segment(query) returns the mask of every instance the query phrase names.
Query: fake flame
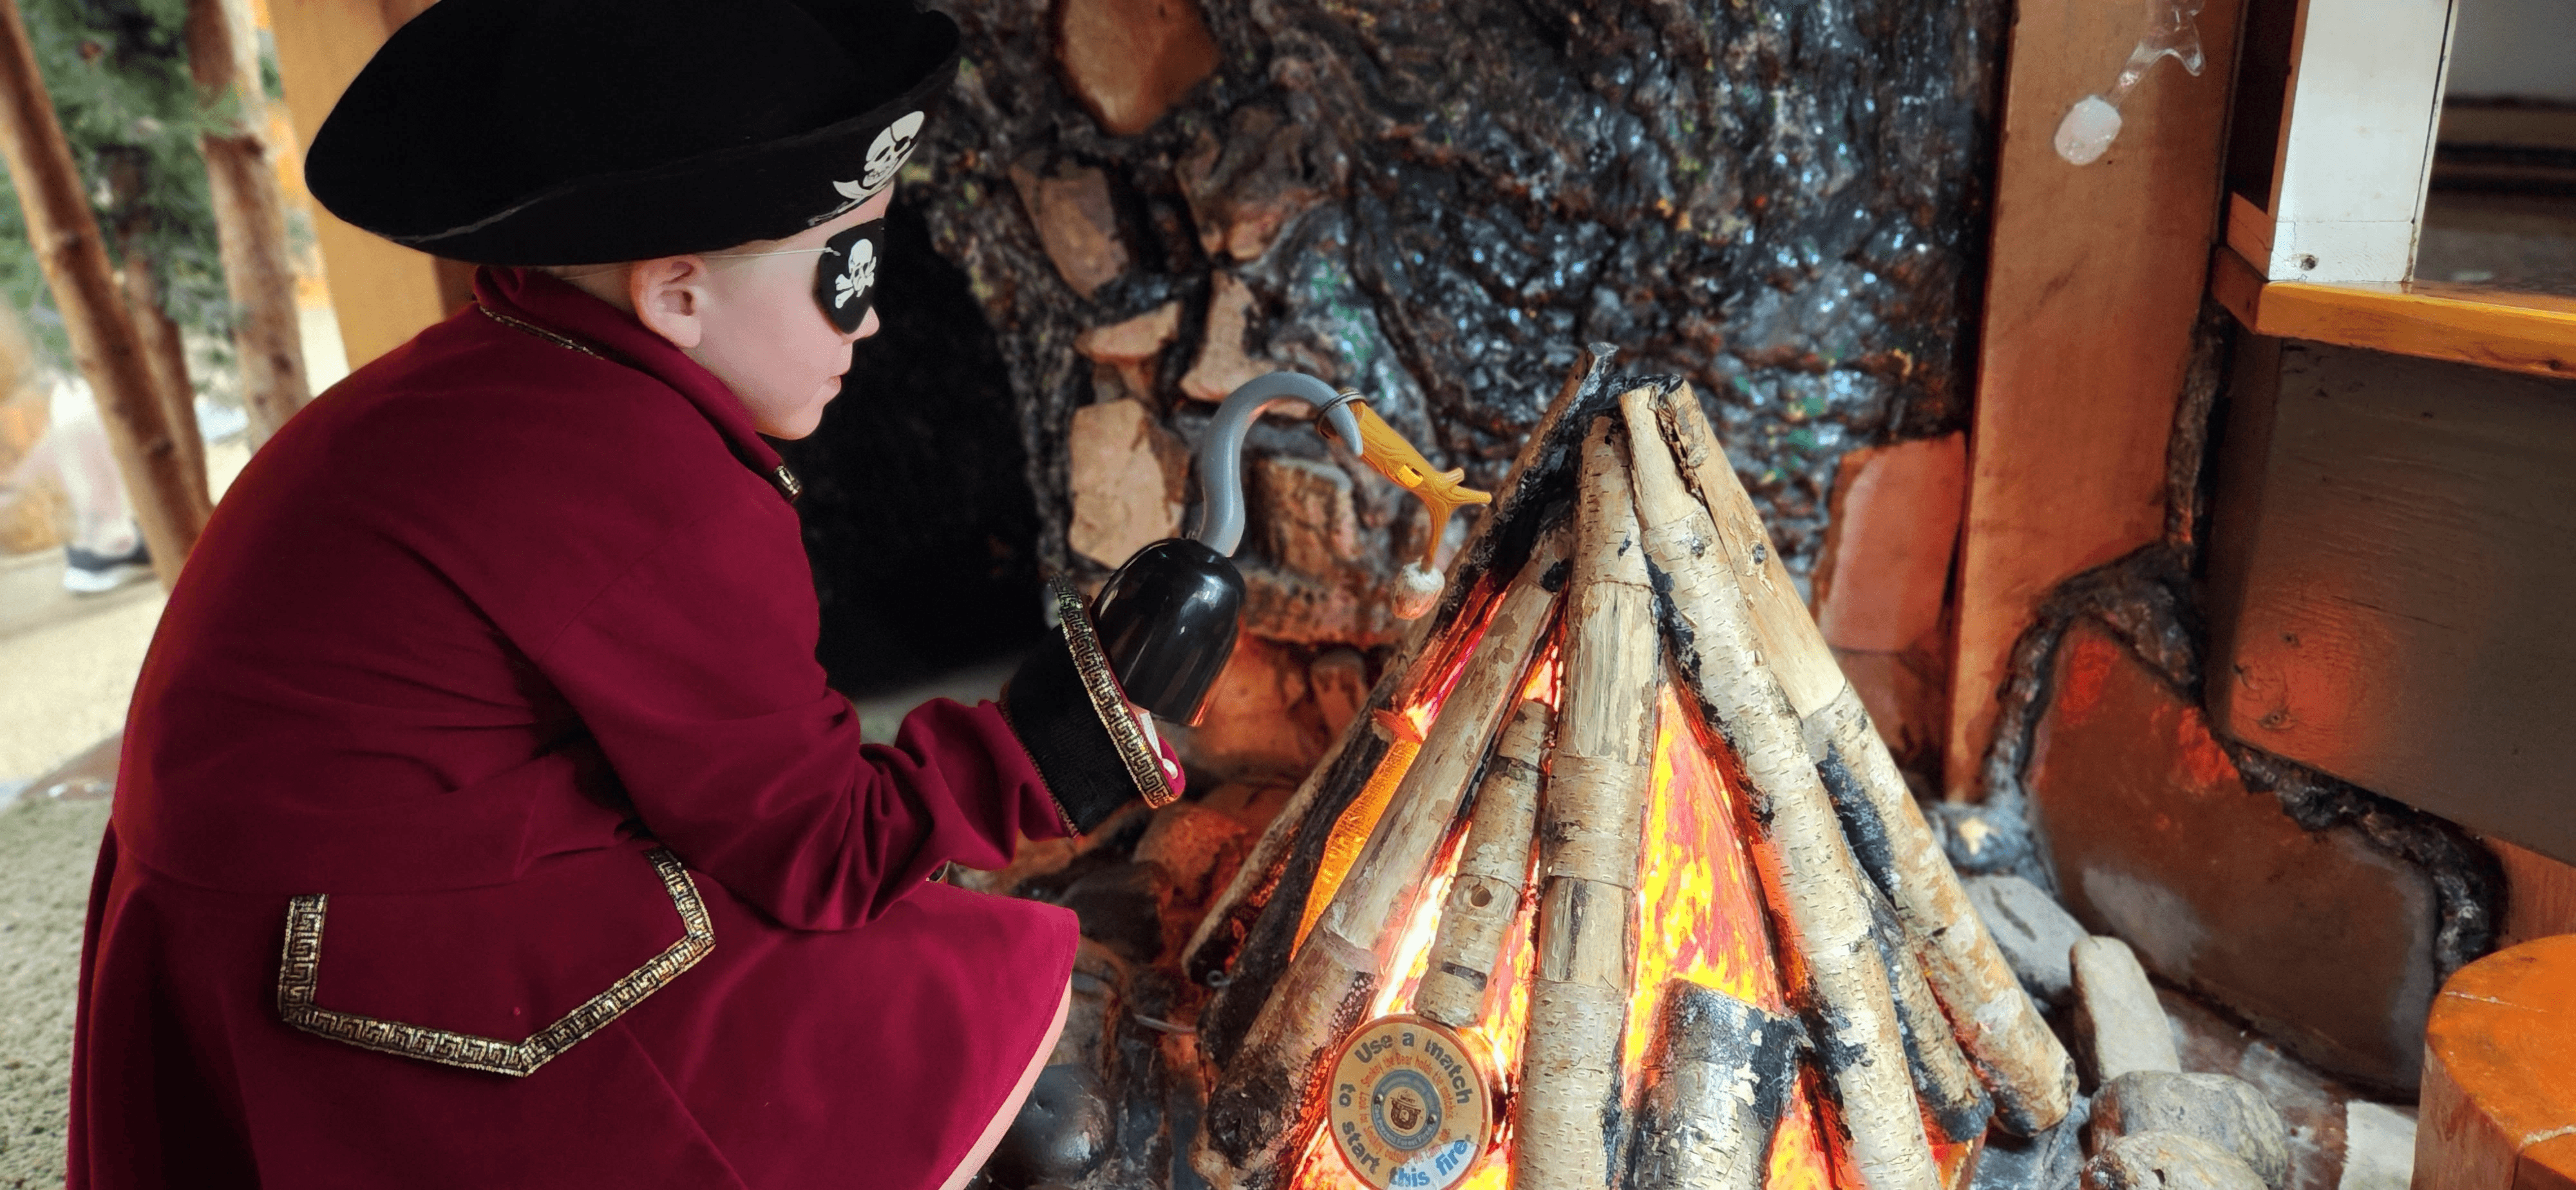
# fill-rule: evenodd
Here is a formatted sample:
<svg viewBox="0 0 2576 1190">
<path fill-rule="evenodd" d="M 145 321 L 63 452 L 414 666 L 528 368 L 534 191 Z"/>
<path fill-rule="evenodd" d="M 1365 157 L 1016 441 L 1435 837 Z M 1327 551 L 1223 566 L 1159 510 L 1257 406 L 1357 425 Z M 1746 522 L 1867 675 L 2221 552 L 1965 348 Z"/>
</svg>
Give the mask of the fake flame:
<svg viewBox="0 0 2576 1190">
<path fill-rule="evenodd" d="M 1628 1023 L 1622 1044 L 1628 1103 L 1634 1103 L 1642 1061 L 1666 984 L 1676 978 L 1710 988 L 1776 1014 L 1794 1014 L 1786 991 L 1805 979 L 1799 957 L 1774 943 L 1765 886 L 1747 851 L 1745 804 L 1677 693 L 1667 685 L 1659 701 L 1637 900 L 1639 931 Z M 1512 1108 L 1528 1024 L 1536 897 L 1525 894 L 1501 961 L 1478 1023 L 1463 1032 L 1485 1047 L 1496 1089 L 1496 1135 L 1486 1157 L 1454 1190 L 1509 1190 Z M 1812 1066 L 1803 1064 L 1772 1138 L 1764 1190 L 1836 1190 L 1859 1183 L 1838 1161 L 1834 1139 L 1841 1130 Z M 1451 686 L 1470 648 L 1453 647 L 1444 678 L 1390 722 L 1397 739 L 1354 808 L 1385 786 L 1363 829 L 1348 812 L 1335 828 L 1359 833 L 1329 880 L 1321 867 L 1307 911 L 1308 926 L 1356 856 Z M 1401 974 L 1372 997 L 1370 1016 L 1409 1011 L 1455 874 L 1463 831 L 1446 842 L 1386 969 Z M 1318 1128 L 1298 1160 L 1291 1190 L 1369 1190 L 1347 1167 L 1325 1131 Z M 1557 706 L 1561 688 L 1560 657 L 1552 644 L 1532 668 L 1521 695 Z M 1931 1139 L 1943 1186 L 1960 1187 L 1978 1145 L 1944 1143 L 1936 1133 Z"/>
</svg>

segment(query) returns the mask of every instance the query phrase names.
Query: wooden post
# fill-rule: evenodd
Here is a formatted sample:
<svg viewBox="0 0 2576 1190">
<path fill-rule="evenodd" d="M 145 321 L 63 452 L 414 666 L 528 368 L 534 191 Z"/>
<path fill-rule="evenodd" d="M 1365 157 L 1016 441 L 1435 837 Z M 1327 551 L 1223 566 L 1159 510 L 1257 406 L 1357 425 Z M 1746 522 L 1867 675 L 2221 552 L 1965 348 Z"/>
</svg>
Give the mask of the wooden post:
<svg viewBox="0 0 2576 1190">
<path fill-rule="evenodd" d="M 43 84 L 16 0 L 0 0 L 0 147 L 24 208 L 29 236 L 65 324 L 78 367 L 91 386 L 140 529 L 164 586 L 172 585 L 205 523 L 201 502 L 192 496 L 182 454 L 162 411 L 140 337 L 124 305 L 71 153 Z"/>
<path fill-rule="evenodd" d="M 1751 847 L 1791 947 L 1805 963 L 1820 1028 L 1819 1050 L 1842 1106 L 1854 1171 L 1867 1190 L 1937 1190 L 1939 1183 L 1911 1084 L 1888 973 L 1871 938 L 1871 917 L 1859 872 L 1801 731 L 1799 719 L 1763 654 L 1739 574 L 1706 509 L 1686 490 L 1657 425 L 1655 390 L 1640 387 L 1620 399 L 1632 440 L 1637 502 L 1647 556 L 1663 573 L 1681 647 L 1677 662 L 1705 718 L 1732 750 L 1746 778 L 1757 831 Z"/>
<path fill-rule="evenodd" d="M 1477 795 L 1457 869 L 1412 1006 L 1413 1011 L 1442 1024 L 1464 1029 L 1483 1020 L 1486 998 L 1529 880 L 1542 763 L 1553 713 L 1546 704 L 1532 699 L 1521 704 L 1498 742 Z"/>
<path fill-rule="evenodd" d="M 144 153 L 137 148 L 114 151 L 103 163 L 111 197 L 110 210 L 116 214 L 119 245 L 119 281 L 131 317 L 137 329 L 162 411 L 202 512 L 210 512 L 204 446 L 194 411 L 194 393 L 180 330 L 163 305 L 150 256 L 144 238 L 151 212 L 144 207 Z"/>
<path fill-rule="evenodd" d="M 1540 810 L 1539 900 L 1536 951 L 1512 1155 L 1514 1190 L 1580 1190 L 1612 1184 L 1624 1162 L 1617 1140 L 1627 1131 L 1607 1116 L 1621 1100 L 1621 1049 L 1634 972 L 1637 887 L 1661 680 L 1659 637 L 1635 505 L 1609 415 L 1594 422 L 1585 442 L 1577 494 L 1577 537 L 1563 645 L 1563 704 Z"/>
<path fill-rule="evenodd" d="M 1877 730 L 1782 567 L 1762 523 L 1689 387 L 1661 394 L 1654 409 L 1668 447 L 1707 511 L 1751 605 L 1757 640 L 1802 721 L 1805 740 L 1843 819 L 1856 856 L 1895 907 L 1910 946 L 1924 960 L 1925 976 L 1994 1101 L 1996 1119 L 2008 1130 L 2027 1137 L 2051 1127 L 2070 1110 L 2075 1083 L 2073 1061 L 2022 989 L 1970 902 Z"/>
<path fill-rule="evenodd" d="M 312 397 L 305 370 L 291 253 L 288 248 L 283 200 L 262 129 L 266 101 L 260 86 L 253 22 L 245 0 L 190 0 L 186 28 L 191 70 L 202 105 L 237 104 L 233 130 L 201 136 L 227 292 L 238 312 L 234 338 L 244 400 L 254 445 L 265 441 Z"/>
<path fill-rule="evenodd" d="M 1545 533 L 1517 573 L 1376 828 L 1214 1087 L 1190 1163 L 1219 1190 L 1273 1186 L 1286 1176 L 1313 1129 L 1330 1073 L 1325 1057 L 1356 1024 L 1387 973 L 1382 968 L 1457 817 L 1469 781 L 1512 705 L 1557 611 L 1550 575 L 1567 550 L 1562 529 Z"/>
</svg>

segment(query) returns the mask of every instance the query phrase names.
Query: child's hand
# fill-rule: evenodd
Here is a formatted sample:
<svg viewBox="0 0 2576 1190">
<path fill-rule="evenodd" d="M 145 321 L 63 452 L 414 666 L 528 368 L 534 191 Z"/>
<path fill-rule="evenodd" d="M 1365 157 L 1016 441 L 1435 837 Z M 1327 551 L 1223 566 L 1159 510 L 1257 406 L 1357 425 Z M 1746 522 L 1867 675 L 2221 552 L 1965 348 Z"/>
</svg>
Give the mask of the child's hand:
<svg viewBox="0 0 2576 1190">
<path fill-rule="evenodd" d="M 1167 787 L 1174 798 L 1182 796 L 1186 789 L 1186 777 L 1171 746 L 1160 738 L 1155 728 L 1153 714 L 1130 703 L 1129 709 L 1147 740 L 1155 749 L 1159 757 Z"/>
</svg>

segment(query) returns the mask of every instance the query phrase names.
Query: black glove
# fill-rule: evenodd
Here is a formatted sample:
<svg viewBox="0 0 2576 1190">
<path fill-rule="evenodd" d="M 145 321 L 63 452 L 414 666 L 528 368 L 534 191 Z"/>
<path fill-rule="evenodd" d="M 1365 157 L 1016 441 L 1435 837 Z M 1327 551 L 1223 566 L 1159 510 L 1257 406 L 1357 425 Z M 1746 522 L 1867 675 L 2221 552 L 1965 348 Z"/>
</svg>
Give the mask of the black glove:
<svg viewBox="0 0 2576 1190">
<path fill-rule="evenodd" d="M 1050 580 L 1058 624 L 1057 644 L 1042 647 L 1021 664 L 1001 693 L 1000 708 L 1071 826 L 1078 832 L 1090 831 L 1140 794 L 1152 807 L 1166 805 L 1176 797 L 1164 776 L 1161 758 L 1135 718 L 1094 632 L 1079 596 L 1061 578 Z"/>
</svg>

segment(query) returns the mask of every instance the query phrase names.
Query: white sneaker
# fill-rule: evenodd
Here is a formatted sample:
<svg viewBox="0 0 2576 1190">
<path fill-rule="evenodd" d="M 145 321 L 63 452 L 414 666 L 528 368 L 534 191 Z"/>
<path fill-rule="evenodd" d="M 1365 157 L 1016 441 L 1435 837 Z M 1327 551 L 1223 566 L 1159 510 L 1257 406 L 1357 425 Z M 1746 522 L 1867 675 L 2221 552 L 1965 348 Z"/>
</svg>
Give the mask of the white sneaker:
<svg viewBox="0 0 2576 1190">
<path fill-rule="evenodd" d="M 77 547 L 66 546 L 66 569 L 61 583 L 71 593 L 86 595 L 106 593 L 155 572 L 147 548 L 138 540 L 133 549 L 122 555 L 108 556 Z"/>
</svg>

